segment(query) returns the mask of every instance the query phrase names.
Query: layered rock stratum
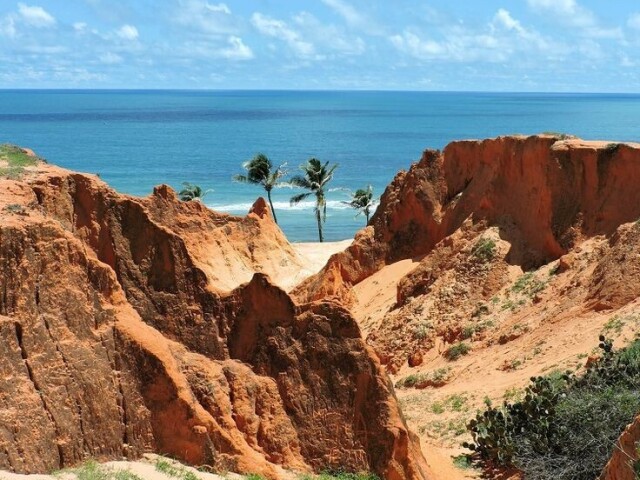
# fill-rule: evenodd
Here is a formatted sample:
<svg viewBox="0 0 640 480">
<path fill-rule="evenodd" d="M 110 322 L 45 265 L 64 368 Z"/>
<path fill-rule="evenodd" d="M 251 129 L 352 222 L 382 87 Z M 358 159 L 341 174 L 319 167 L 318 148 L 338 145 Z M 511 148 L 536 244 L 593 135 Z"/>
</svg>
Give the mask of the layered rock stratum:
<svg viewBox="0 0 640 480">
<path fill-rule="evenodd" d="M 331 300 L 297 304 L 277 283 L 300 272 L 300 260 L 259 200 L 246 218 L 219 214 L 196 202 L 180 202 L 168 186 L 160 186 L 146 199 L 117 194 L 98 178 L 39 163 L 26 169 L 19 180 L 0 179 L 0 469 L 23 473 L 47 472 L 79 463 L 87 458 L 106 459 L 136 458 L 148 451 L 169 455 L 192 465 L 207 465 L 218 470 L 281 477 L 284 469 L 305 472 L 329 470 L 372 471 L 388 479 L 422 479 L 428 476 L 419 447 L 404 423 L 390 382 L 373 351 L 363 341 L 358 325 L 349 311 Z"/>
</svg>

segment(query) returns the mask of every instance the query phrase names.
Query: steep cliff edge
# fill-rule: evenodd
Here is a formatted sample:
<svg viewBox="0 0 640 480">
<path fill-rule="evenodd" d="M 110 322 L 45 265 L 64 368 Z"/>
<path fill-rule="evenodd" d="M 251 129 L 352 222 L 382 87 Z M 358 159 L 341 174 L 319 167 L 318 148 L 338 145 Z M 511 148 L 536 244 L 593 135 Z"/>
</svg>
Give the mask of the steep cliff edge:
<svg viewBox="0 0 640 480">
<path fill-rule="evenodd" d="M 555 260 L 586 238 L 613 233 L 620 224 L 637 219 L 640 214 L 640 191 L 635 188 L 640 172 L 636 167 L 640 145 L 585 141 L 578 139 L 560 139 L 547 135 L 527 137 L 502 137 L 479 141 L 460 141 L 451 143 L 442 151 L 426 150 L 419 162 L 412 165 L 408 172 L 400 172 L 386 189 L 369 227 L 360 232 L 355 241 L 346 251 L 333 257 L 323 271 L 307 280 L 293 292 L 300 298 L 308 300 L 334 296 L 349 299 L 351 287 L 387 265 L 403 259 L 422 256 L 430 252 L 439 242 L 459 229 L 467 219 L 499 227 L 501 235 L 512 244 L 506 261 L 528 269 Z"/>
<path fill-rule="evenodd" d="M 464 452 L 459 445 L 469 439 L 466 426 L 475 410 L 518 398 L 531 377 L 565 370 L 580 371 L 593 353 L 601 334 L 613 339 L 619 348 L 640 334 L 640 271 L 636 257 L 640 247 L 640 193 L 636 187 L 640 177 L 640 146 L 542 135 L 530 137 L 502 137 L 490 140 L 453 142 L 442 151 L 428 151 L 406 172 L 400 172 L 386 190 L 370 225 L 359 233 L 350 248 L 332 257 L 324 269 L 293 290 L 299 300 L 337 298 L 349 306 L 365 335 L 396 383 L 398 397 L 410 426 L 420 433 L 428 463 L 437 470 L 434 477 L 448 480 L 468 477 L 464 471 L 453 467 L 451 456 Z"/>
<path fill-rule="evenodd" d="M 298 306 L 265 275 L 289 275 L 296 258 L 287 241 L 259 204 L 246 218 L 217 214 L 196 203 L 180 203 L 168 187 L 158 187 L 150 197 L 142 199 L 117 194 L 96 178 L 40 164 L 24 173 L 21 180 L 0 179 L 0 319 L 3 374 L 0 386 L 0 468 L 21 472 L 46 472 L 90 458 L 135 458 L 146 450 L 169 454 L 195 465 L 207 464 L 222 470 L 261 473 L 273 478 L 281 475 L 281 468 L 318 472 L 325 469 L 371 470 L 388 479 L 427 479 L 422 457 L 402 419 L 390 384 L 374 353 L 365 344 L 354 318 L 338 304 L 322 301 Z"/>
</svg>

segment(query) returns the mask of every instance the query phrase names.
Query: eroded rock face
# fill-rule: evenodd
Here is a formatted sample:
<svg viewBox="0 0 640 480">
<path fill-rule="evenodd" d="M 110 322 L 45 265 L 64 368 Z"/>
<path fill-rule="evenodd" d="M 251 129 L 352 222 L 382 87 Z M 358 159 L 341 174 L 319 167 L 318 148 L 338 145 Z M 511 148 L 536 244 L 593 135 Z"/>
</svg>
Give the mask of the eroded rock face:
<svg viewBox="0 0 640 480">
<path fill-rule="evenodd" d="M 393 390 L 375 355 L 365 344 L 349 311 L 329 301 L 298 305 L 263 274 L 254 272 L 264 257 L 277 253 L 277 264 L 296 261 L 287 242 L 259 204 L 247 218 L 216 214 L 199 204 L 179 202 L 168 186 L 158 187 L 150 198 L 140 199 L 117 194 L 95 178 L 43 166 L 20 182 L 0 181 L 0 249 L 0 329 L 2 333 L 0 367 L 4 373 L 0 382 L 0 468 L 21 472 L 45 472 L 76 463 L 88 457 L 101 459 L 137 456 L 150 450 L 171 455 L 195 465 L 207 464 L 223 469 L 279 477 L 281 467 L 305 471 L 328 469 L 372 470 L 387 479 L 426 479 L 422 456 L 400 415 Z M 246 272 L 252 270 L 251 281 L 230 289 Z M 277 275 L 276 267 L 266 261 L 264 270 Z"/>
<path fill-rule="evenodd" d="M 640 460 L 638 452 L 640 444 L 640 415 L 627 427 L 618 440 L 616 448 L 610 460 L 604 469 L 599 480 L 637 480 L 637 471 L 635 466 L 639 464 Z"/>
<path fill-rule="evenodd" d="M 603 234 L 610 236 L 620 224 L 635 220 L 640 216 L 640 191 L 634 186 L 640 179 L 640 170 L 635 167 L 640 157 L 640 145 L 582 141 L 578 139 L 560 140 L 550 136 L 504 137 L 480 141 L 460 141 L 449 144 L 443 152 L 427 150 L 408 172 L 400 172 L 386 189 L 369 227 L 361 232 L 346 251 L 333 257 L 323 271 L 307 280 L 294 291 L 296 297 L 306 301 L 334 296 L 350 301 L 350 287 L 386 265 L 402 259 L 422 256 L 428 253 L 442 240 L 457 231 L 467 219 L 499 227 L 503 238 L 513 246 L 506 257 L 507 263 L 521 265 L 526 269 L 547 263 L 565 254 L 583 239 Z"/>
</svg>

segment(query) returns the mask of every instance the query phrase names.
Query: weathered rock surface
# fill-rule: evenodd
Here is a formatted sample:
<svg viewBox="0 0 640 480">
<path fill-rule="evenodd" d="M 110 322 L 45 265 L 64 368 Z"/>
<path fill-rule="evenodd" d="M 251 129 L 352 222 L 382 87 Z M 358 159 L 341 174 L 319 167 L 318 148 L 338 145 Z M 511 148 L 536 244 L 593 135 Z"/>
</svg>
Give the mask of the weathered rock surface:
<svg viewBox="0 0 640 480">
<path fill-rule="evenodd" d="M 245 218 L 217 214 L 194 202 L 181 203 L 167 186 L 158 187 L 150 197 L 142 199 L 116 194 L 97 178 L 42 165 L 18 181 L 0 180 L 0 370 L 0 468 L 20 472 L 46 472 L 90 458 L 139 457 L 145 450 L 168 454 L 195 465 L 206 464 L 222 469 L 278 477 L 281 467 L 305 471 L 328 469 L 370 470 L 392 480 L 427 478 L 422 456 L 400 415 L 392 387 L 373 351 L 363 343 L 358 325 L 348 311 L 335 303 L 323 301 L 298 305 L 266 275 L 286 274 L 296 255 L 260 204 Z"/>
<path fill-rule="evenodd" d="M 529 268 L 545 264 L 562 256 L 583 239 L 599 235 L 610 235 L 623 223 L 636 220 L 640 215 L 640 191 L 635 186 L 640 179 L 640 170 L 636 166 L 640 153 L 640 145 L 585 141 L 578 139 L 559 140 L 551 135 L 525 137 L 501 137 L 486 140 L 452 142 L 442 151 L 427 150 L 408 172 L 400 172 L 386 189 L 369 227 L 361 232 L 346 251 L 333 257 L 323 271 L 305 281 L 294 292 L 299 299 L 310 300 L 334 296 L 350 301 L 350 287 L 387 265 L 402 259 L 422 256 L 428 253 L 441 241 L 459 229 L 467 219 L 500 228 L 501 237 L 511 243 L 506 262 Z"/>
<path fill-rule="evenodd" d="M 640 446 L 640 415 L 625 430 L 619 439 L 611 459 L 603 470 L 600 480 L 637 480 L 638 476 L 637 471 L 633 466 L 639 464 L 640 460 L 639 452 Z"/>
<path fill-rule="evenodd" d="M 580 371 L 602 334 L 614 340 L 620 348 L 640 334 L 640 227 L 638 221 L 640 217 L 640 145 L 597 142 L 545 135 L 453 142 L 441 152 L 429 150 L 406 172 L 400 172 L 387 188 L 369 226 L 358 234 L 352 246 L 331 258 L 325 268 L 293 290 L 299 300 L 336 299 L 349 306 L 388 372 L 394 376 L 405 415 L 421 435 L 428 463 L 434 467 L 434 478 L 451 480 L 465 476 L 451 465 L 451 456 L 461 454 L 460 444 L 470 439 L 465 427 L 475 410 L 513 398 L 534 376 L 547 374 L 554 369 Z M 615 454 L 609 471 L 630 476 L 621 452 Z"/>
</svg>

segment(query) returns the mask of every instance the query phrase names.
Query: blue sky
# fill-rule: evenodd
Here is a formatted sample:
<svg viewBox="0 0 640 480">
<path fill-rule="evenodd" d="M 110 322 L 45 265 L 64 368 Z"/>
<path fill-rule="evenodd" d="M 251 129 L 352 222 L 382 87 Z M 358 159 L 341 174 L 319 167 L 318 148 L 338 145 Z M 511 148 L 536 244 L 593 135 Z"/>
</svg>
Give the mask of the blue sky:
<svg viewBox="0 0 640 480">
<path fill-rule="evenodd" d="M 358 89 L 518 91 L 640 92 L 640 1 L 568 0 L 467 1 L 367 0 L 229 0 L 224 2 L 201 0 L 23 0 L 0 0 L 0 88 L 185 88 L 208 89 Z"/>
</svg>

